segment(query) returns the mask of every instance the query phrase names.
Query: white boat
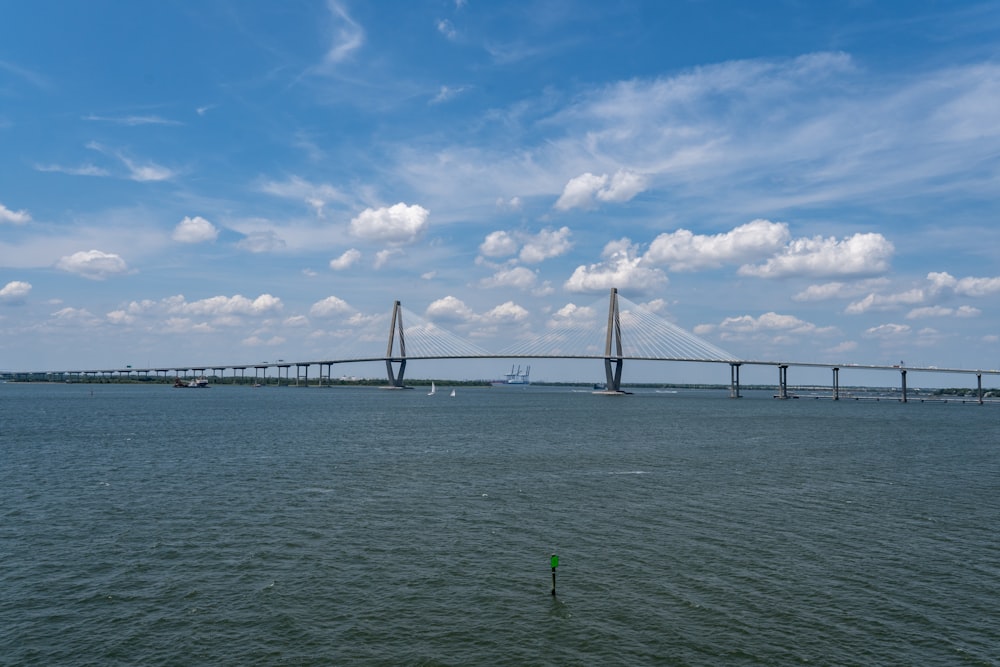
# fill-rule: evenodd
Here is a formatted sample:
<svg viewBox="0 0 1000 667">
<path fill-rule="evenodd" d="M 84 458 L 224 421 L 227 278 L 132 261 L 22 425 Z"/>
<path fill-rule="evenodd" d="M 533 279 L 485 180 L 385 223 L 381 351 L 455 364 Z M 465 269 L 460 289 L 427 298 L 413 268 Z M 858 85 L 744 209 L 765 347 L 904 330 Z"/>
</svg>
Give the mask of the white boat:
<svg viewBox="0 0 1000 667">
<path fill-rule="evenodd" d="M 176 388 L 209 388 L 210 386 L 208 379 L 203 376 L 186 382 L 177 377 L 173 386 Z"/>
<path fill-rule="evenodd" d="M 436 391 L 435 385 L 433 381 L 432 380 L 431 388 L 427 395 L 430 396 L 435 395 Z"/>
<path fill-rule="evenodd" d="M 456 391 L 453 389 L 450 394 L 451 397 L 455 397 L 456 395 Z"/>
</svg>

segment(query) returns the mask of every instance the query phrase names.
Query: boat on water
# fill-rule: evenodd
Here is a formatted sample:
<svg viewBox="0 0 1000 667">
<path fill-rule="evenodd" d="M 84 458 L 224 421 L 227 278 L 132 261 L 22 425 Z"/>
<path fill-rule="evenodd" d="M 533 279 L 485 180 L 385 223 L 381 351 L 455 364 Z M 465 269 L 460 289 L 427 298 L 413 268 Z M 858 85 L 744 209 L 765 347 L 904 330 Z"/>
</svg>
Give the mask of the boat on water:
<svg viewBox="0 0 1000 667">
<path fill-rule="evenodd" d="M 176 378 L 174 384 L 174 388 L 209 388 L 210 386 L 208 379 L 203 376 L 201 377 L 195 378 L 188 381 L 184 381 L 179 377 Z"/>
<path fill-rule="evenodd" d="M 427 395 L 431 396 L 436 394 L 436 390 L 434 382 L 432 380 L 431 388 Z"/>
<path fill-rule="evenodd" d="M 505 375 L 504 379 L 492 380 L 490 384 L 494 386 L 517 385 L 530 385 L 530 365 L 528 365 L 522 374 L 521 370 L 521 366 L 512 366 L 511 372 Z"/>
<path fill-rule="evenodd" d="M 450 397 L 455 397 L 456 395 L 456 390 L 453 389 L 450 394 Z"/>
</svg>

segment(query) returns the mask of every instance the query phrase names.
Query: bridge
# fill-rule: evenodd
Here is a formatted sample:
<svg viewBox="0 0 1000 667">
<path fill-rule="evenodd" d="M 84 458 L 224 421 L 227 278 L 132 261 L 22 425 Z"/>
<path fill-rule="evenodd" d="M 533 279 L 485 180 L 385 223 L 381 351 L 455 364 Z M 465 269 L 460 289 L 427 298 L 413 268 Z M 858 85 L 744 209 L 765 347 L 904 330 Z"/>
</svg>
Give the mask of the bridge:
<svg viewBox="0 0 1000 667">
<path fill-rule="evenodd" d="M 741 359 L 679 327 L 621 296 L 616 288 L 611 288 L 606 319 L 593 308 L 580 308 L 577 319 L 537 337 L 517 342 L 499 351 L 488 351 L 408 311 L 406 317 L 410 324 L 404 327 L 404 310 L 399 300 L 393 303 L 385 355 L 337 359 L 235 365 L 132 369 L 78 370 L 44 374 L 68 377 L 97 377 L 151 374 L 166 376 L 184 371 L 198 375 L 210 370 L 223 376 L 227 369 L 246 380 L 246 371 L 253 368 L 255 380 L 262 371 L 266 379 L 267 369 L 277 369 L 278 376 L 290 381 L 290 369 L 296 368 L 295 381 L 308 383 L 310 367 L 318 367 L 320 384 L 330 383 L 333 365 L 384 362 L 389 389 L 405 389 L 405 371 L 408 362 L 422 360 L 467 359 L 564 359 L 603 361 L 605 380 L 604 389 L 594 392 L 610 395 L 628 394 L 621 386 L 625 361 L 651 361 L 725 364 L 730 367 L 730 397 L 741 398 L 740 369 L 744 366 L 769 366 L 778 369 L 778 399 L 792 398 L 788 390 L 788 371 L 790 367 L 830 369 L 832 373 L 831 398 L 840 399 L 840 369 L 890 371 L 900 373 L 901 401 L 907 402 L 907 373 L 914 372 L 976 375 L 978 402 L 983 403 L 982 375 L 1000 375 L 999 370 L 822 363 Z"/>
</svg>

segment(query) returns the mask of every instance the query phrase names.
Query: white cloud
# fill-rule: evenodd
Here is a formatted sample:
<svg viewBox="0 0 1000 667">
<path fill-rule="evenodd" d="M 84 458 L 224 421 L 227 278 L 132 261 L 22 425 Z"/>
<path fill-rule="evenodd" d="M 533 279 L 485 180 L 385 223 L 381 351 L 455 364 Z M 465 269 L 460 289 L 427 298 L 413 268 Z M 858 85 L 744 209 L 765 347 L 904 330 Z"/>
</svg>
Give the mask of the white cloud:
<svg viewBox="0 0 1000 667">
<path fill-rule="evenodd" d="M 462 300 L 450 295 L 432 302 L 428 307 L 425 312 L 426 317 L 433 320 L 445 320 L 465 322 L 476 320 L 475 314 Z"/>
<path fill-rule="evenodd" d="M 912 309 L 908 314 L 907 312 L 906 319 L 918 319 L 936 317 L 951 317 L 968 318 L 977 317 L 982 314 L 982 310 L 969 306 L 961 306 L 957 309 L 943 306 L 930 306 Z"/>
<path fill-rule="evenodd" d="M 517 252 L 519 245 L 518 241 L 509 233 L 505 231 L 494 231 L 487 235 L 484 241 L 479 247 L 479 251 L 483 256 L 492 258 L 510 256 Z"/>
<path fill-rule="evenodd" d="M 530 264 L 539 263 L 547 259 L 562 255 L 572 248 L 571 231 L 568 227 L 564 226 L 558 229 L 545 228 L 535 234 L 518 231 L 513 232 L 503 231 L 496 231 L 489 233 L 479 247 L 480 256 L 490 258 L 506 257 L 517 253 L 519 261 Z"/>
<path fill-rule="evenodd" d="M 52 319 L 52 323 L 60 326 L 77 327 L 94 327 L 100 324 L 101 320 L 85 309 L 80 309 L 67 307 L 55 312 L 51 315 Z"/>
<path fill-rule="evenodd" d="M 697 235 L 685 229 L 659 235 L 654 239 L 644 257 L 645 262 L 655 265 L 664 264 L 674 271 L 688 271 L 706 268 L 716 268 L 728 263 L 742 263 L 764 258 L 780 250 L 790 239 L 787 223 L 777 223 L 757 218 L 728 232 L 712 235 Z"/>
<path fill-rule="evenodd" d="M 32 284 L 22 281 L 10 281 L 2 288 L 0 288 L 0 303 L 14 304 L 23 302 L 32 289 Z"/>
<path fill-rule="evenodd" d="M 218 237 L 219 231 L 211 222 L 199 216 L 192 218 L 186 216 L 175 228 L 172 235 L 173 240 L 178 242 L 191 244 L 209 241 L 214 241 Z"/>
<path fill-rule="evenodd" d="M 563 286 L 570 292 L 584 292 L 603 291 L 615 287 L 640 293 L 654 290 L 667 285 L 668 279 L 659 269 L 643 267 L 641 258 L 637 256 L 637 249 L 627 238 L 607 243 L 602 254 L 603 261 L 587 266 L 578 266 Z"/>
<path fill-rule="evenodd" d="M 429 211 L 418 205 L 409 206 L 401 202 L 392 206 L 375 209 L 368 208 L 350 222 L 351 234 L 372 241 L 378 241 L 399 245 L 413 243 L 426 231 Z"/>
<path fill-rule="evenodd" d="M 107 253 L 97 250 L 90 250 L 77 252 L 69 256 L 62 257 L 56 264 L 57 268 L 71 273 L 75 273 L 89 279 L 100 280 L 110 276 L 127 272 L 128 268 L 127 264 L 119 255 L 112 253 Z"/>
<path fill-rule="evenodd" d="M 599 189 L 595 194 L 599 200 L 609 202 L 627 202 L 643 191 L 646 187 L 646 181 L 645 177 L 633 171 L 620 169 L 612 176 L 606 188 Z"/>
<path fill-rule="evenodd" d="M 569 180 L 565 186 L 562 194 L 553 207 L 562 210 L 569 210 L 573 208 L 594 208 L 594 194 L 607 183 L 607 175 L 597 176 L 588 172 Z"/>
<path fill-rule="evenodd" d="M 665 300 L 661 298 L 656 298 L 644 303 L 640 303 L 639 306 L 643 309 L 651 313 L 659 313 L 665 311 L 667 307 L 667 304 Z"/>
<path fill-rule="evenodd" d="M 257 335 L 252 335 L 242 340 L 241 344 L 248 347 L 276 347 L 282 345 L 286 342 L 286 338 L 277 335 L 269 338 L 263 338 Z"/>
<path fill-rule="evenodd" d="M 343 300 L 335 296 L 329 296 L 313 304 L 310 309 L 310 315 L 317 317 L 322 317 L 326 318 L 338 315 L 353 313 L 354 309 Z"/>
<path fill-rule="evenodd" d="M 503 304 L 499 305 L 487 312 L 482 316 L 483 320 L 489 322 L 518 322 L 523 321 L 529 317 L 529 312 L 521 306 L 511 301 L 508 301 Z"/>
<path fill-rule="evenodd" d="M 550 258 L 560 256 L 569 250 L 572 246 L 570 239 L 571 232 L 569 228 L 564 226 L 557 230 L 544 229 L 536 234 L 523 237 L 523 244 L 519 256 L 521 261 L 527 263 L 538 263 Z"/>
<path fill-rule="evenodd" d="M 911 332 L 911 328 L 907 325 L 903 324 L 888 323 L 867 329 L 864 333 L 865 337 L 883 339 L 898 339 L 906 336 Z"/>
<path fill-rule="evenodd" d="M 831 333 L 833 328 L 822 328 L 812 323 L 804 321 L 792 315 L 784 315 L 773 312 L 767 312 L 756 318 L 749 315 L 726 318 L 720 323 L 719 328 L 722 332 L 748 334 L 765 333 L 808 334 Z"/>
<path fill-rule="evenodd" d="M 0 204 L 0 224 L 7 223 L 18 225 L 25 224 L 31 221 L 31 216 L 24 210 L 14 211 L 7 208 L 2 204 Z"/>
<path fill-rule="evenodd" d="M 286 242 L 273 230 L 250 232 L 236 244 L 238 248 L 254 253 L 276 252 L 286 248 Z"/>
<path fill-rule="evenodd" d="M 125 326 L 132 324 L 136 321 L 136 317 L 123 310 L 117 310 L 106 313 L 106 320 L 113 325 Z"/>
<path fill-rule="evenodd" d="M 861 300 L 850 304 L 846 307 L 844 312 L 848 314 L 859 314 L 871 311 L 879 311 L 890 310 L 902 305 L 912 305 L 923 303 L 927 297 L 926 292 L 918 287 L 901 293 L 886 295 L 871 293 Z"/>
<path fill-rule="evenodd" d="M 554 313 L 547 324 L 547 328 L 579 328 L 592 326 L 599 321 L 600 313 L 592 307 L 586 306 L 578 306 L 573 303 L 568 303 Z"/>
<path fill-rule="evenodd" d="M 852 298 L 864 293 L 875 287 L 879 287 L 887 284 L 886 279 L 881 278 L 853 283 L 847 283 L 835 281 L 818 285 L 811 285 L 791 298 L 802 302 Z"/>
<path fill-rule="evenodd" d="M 883 235 L 876 233 L 860 233 L 839 241 L 834 238 L 813 237 L 793 240 L 782 253 L 757 266 L 745 265 L 739 268 L 739 274 L 766 278 L 793 276 L 825 277 L 874 275 L 888 270 L 894 247 Z"/>
<path fill-rule="evenodd" d="M 375 255 L 375 260 L 372 266 L 376 269 L 380 269 L 388 263 L 392 257 L 402 254 L 402 251 L 396 248 L 392 248 L 390 249 L 385 249 L 378 251 Z"/>
<path fill-rule="evenodd" d="M 620 169 L 611 178 L 607 174 L 597 175 L 587 172 L 571 179 L 567 182 L 561 195 L 553 207 L 559 210 L 569 210 L 574 208 L 589 209 L 596 207 L 596 201 L 615 202 L 629 201 L 646 188 L 646 178 L 632 170 Z"/>
<path fill-rule="evenodd" d="M 131 302 L 122 308 L 108 313 L 107 320 L 113 324 L 124 325 L 142 322 L 144 327 L 167 333 L 212 333 L 222 328 L 245 329 L 249 322 L 274 322 L 271 318 L 285 309 L 281 299 L 266 293 L 252 299 L 239 294 L 232 296 L 221 295 L 189 302 L 181 293 L 155 301 L 148 299 Z M 293 315 L 283 321 L 286 326 L 301 326 L 305 318 L 300 315 Z"/>
<path fill-rule="evenodd" d="M 956 294 L 974 297 L 986 296 L 1000 291 L 1000 277 L 983 278 L 975 277 L 969 277 L 957 279 L 945 272 L 933 272 L 928 274 L 927 278 L 937 290 L 948 288 Z"/>
<path fill-rule="evenodd" d="M 329 265 L 330 269 L 337 271 L 347 269 L 354 265 L 361 257 L 361 252 L 353 248 L 344 252 L 337 258 L 330 260 Z"/>
<path fill-rule="evenodd" d="M 483 280 L 479 283 L 481 287 L 487 288 L 510 287 L 521 289 L 530 289 L 535 283 L 537 276 L 535 272 L 524 267 L 513 267 L 499 270 L 492 276 Z"/>
<path fill-rule="evenodd" d="M 268 294 L 262 294 L 253 300 L 238 294 L 230 297 L 220 295 L 188 303 L 182 295 L 166 298 L 160 304 L 165 306 L 166 312 L 175 315 L 186 315 L 216 317 L 238 316 L 242 315 L 251 316 L 258 316 L 280 311 L 284 307 L 281 299 Z"/>
</svg>

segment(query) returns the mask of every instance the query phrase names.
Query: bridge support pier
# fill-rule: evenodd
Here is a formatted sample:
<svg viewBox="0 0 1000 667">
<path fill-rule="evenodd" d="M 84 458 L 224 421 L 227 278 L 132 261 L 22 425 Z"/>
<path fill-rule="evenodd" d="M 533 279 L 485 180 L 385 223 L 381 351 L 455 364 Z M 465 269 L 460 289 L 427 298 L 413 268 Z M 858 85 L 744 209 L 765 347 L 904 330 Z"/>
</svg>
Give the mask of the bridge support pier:
<svg viewBox="0 0 1000 667">
<path fill-rule="evenodd" d="M 741 364 L 737 363 L 730 363 L 731 373 L 730 394 L 730 398 L 741 398 L 739 373 Z"/>
<path fill-rule="evenodd" d="M 839 400 L 839 368 L 835 367 L 832 369 L 833 375 L 833 400 L 835 401 Z"/>
<path fill-rule="evenodd" d="M 982 373 L 977 371 L 977 395 L 979 405 L 984 405 L 984 400 L 982 384 Z"/>
<path fill-rule="evenodd" d="M 606 381 L 605 390 L 593 393 L 612 395 L 621 395 L 631 393 L 621 390 L 621 380 L 623 365 L 623 351 L 621 337 L 621 328 L 618 301 L 618 293 L 617 288 L 611 288 L 609 302 L 608 322 L 604 362 L 605 362 Z M 614 368 L 611 367 L 614 361 Z"/>
<path fill-rule="evenodd" d="M 782 399 L 787 399 L 789 398 L 787 390 L 787 377 L 788 365 L 783 364 L 778 366 L 779 372 L 779 393 L 777 398 Z"/>
<path fill-rule="evenodd" d="M 904 368 L 901 372 L 901 402 L 906 403 L 908 402 L 907 389 L 906 376 L 907 378 L 907 372 Z"/>
<path fill-rule="evenodd" d="M 621 390 L 621 379 L 623 364 L 623 360 L 619 358 L 609 358 L 604 359 L 605 364 L 606 380 L 606 388 L 604 393 L 623 393 Z M 614 370 L 612 370 L 612 362 L 614 362 Z"/>
<path fill-rule="evenodd" d="M 404 384 L 404 375 L 406 364 L 406 358 L 385 359 L 389 384 L 386 388 L 393 389 L 402 389 L 406 388 Z M 393 364 L 399 362 L 398 374 L 395 372 Z"/>
<path fill-rule="evenodd" d="M 386 356 L 385 360 L 389 384 L 385 389 L 405 389 L 404 380 L 404 375 L 406 364 L 406 354 L 401 302 L 396 300 L 393 307 Z M 397 334 L 399 354 L 394 356 L 394 347 Z M 394 369 L 393 363 L 399 363 L 398 374 Z"/>
</svg>

